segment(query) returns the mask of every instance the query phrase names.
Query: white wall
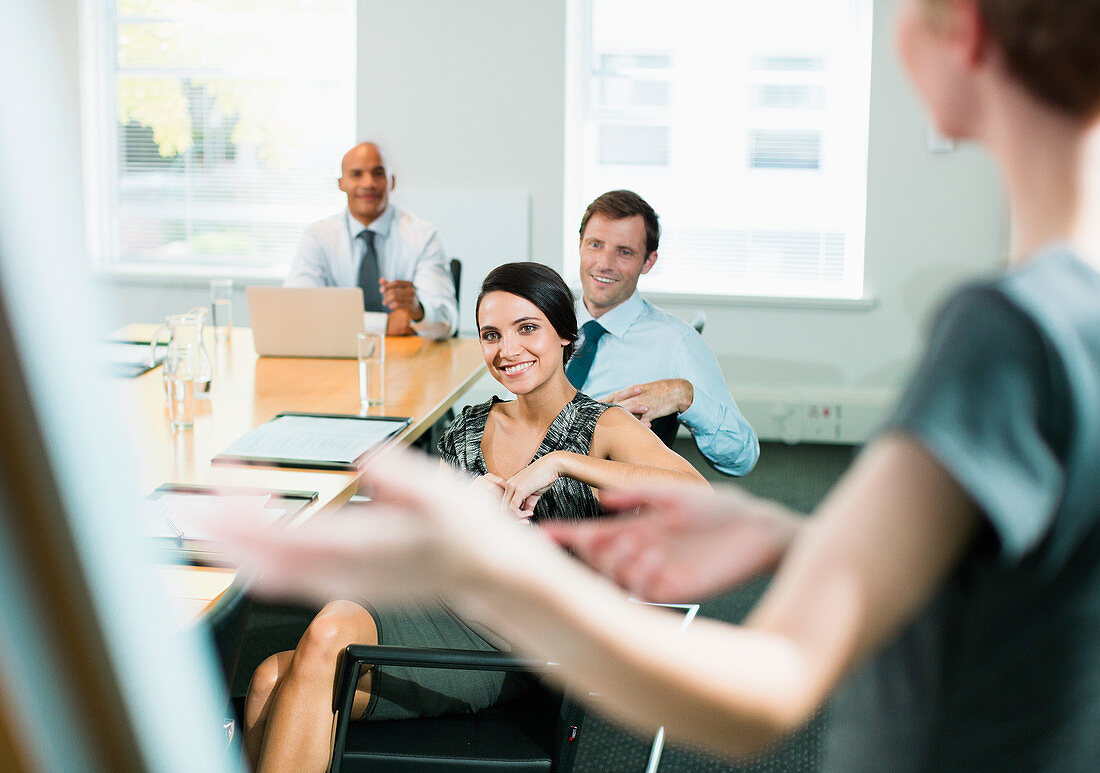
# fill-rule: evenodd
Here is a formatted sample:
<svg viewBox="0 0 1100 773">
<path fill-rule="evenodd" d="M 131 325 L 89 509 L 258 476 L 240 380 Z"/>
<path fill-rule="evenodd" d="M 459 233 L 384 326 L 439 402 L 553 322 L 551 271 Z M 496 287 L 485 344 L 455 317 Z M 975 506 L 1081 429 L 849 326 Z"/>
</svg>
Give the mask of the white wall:
<svg viewBox="0 0 1100 773">
<path fill-rule="evenodd" d="M 767 401 L 850 403 L 849 417 L 862 407 L 878 416 L 904 379 L 919 348 L 923 329 L 939 297 L 963 277 L 995 267 L 1006 251 L 1005 216 L 991 163 L 972 147 L 945 154 L 927 150 L 927 123 L 892 54 L 892 17 L 899 0 L 875 2 L 868 190 L 866 288 L 876 302 L 870 310 L 662 302 L 667 309 L 687 319 L 701 307 L 707 313 L 706 339 L 719 358 L 730 386 L 754 424 L 763 427 L 774 411 Z M 532 204 L 531 257 L 561 269 L 565 0 L 466 0 L 460 4 L 440 0 L 360 0 L 360 136 L 377 136 L 392 148 L 406 183 L 419 188 L 490 187 L 530 191 Z M 843 438 L 865 437 L 873 416 Z M 797 437 L 787 426 L 764 435 Z M 391 63 L 379 78 L 380 60 Z M 566 215 L 579 223 L 581 211 Z M 492 227 L 492 213 L 486 213 L 486 227 Z"/>
<path fill-rule="evenodd" d="M 1004 250 L 1004 217 L 990 164 L 973 148 L 937 155 L 926 150 L 926 123 L 890 51 L 892 12 L 897 0 L 876 3 L 871 108 L 866 286 L 878 303 L 867 311 L 738 305 L 707 306 L 706 338 L 723 362 L 731 385 L 796 384 L 804 386 L 892 387 L 898 384 L 918 344 L 921 327 L 934 301 L 962 276 L 994 266 Z M 419 188 L 462 187 L 515 188 L 532 192 L 532 257 L 560 269 L 564 83 L 564 3 L 560 0 L 466 0 L 458 4 L 439 0 L 361 0 L 360 135 L 381 137 L 393 150 L 406 184 Z M 699 307 L 690 303 L 662 303 L 687 318 Z M 391 63 L 380 78 L 378 60 Z M 579 222 L 580 212 L 568 214 Z"/>
<path fill-rule="evenodd" d="M 564 152 L 565 0 L 400 0 L 359 0 L 359 137 L 382 141 L 398 164 L 399 185 L 421 188 L 474 188 L 530 192 L 532 196 L 531 239 L 528 255 L 517 255 L 560 266 L 563 186 L 561 161 Z M 483 228 L 494 228 L 494 212 L 485 212 Z"/>
<path fill-rule="evenodd" d="M 937 300 L 960 278 L 996 267 L 1007 249 L 1004 207 L 990 163 L 971 147 L 939 155 L 926 149 L 927 124 L 893 57 L 891 26 L 898 0 L 875 2 L 868 190 L 866 284 L 876 303 L 869 311 L 741 304 L 708 305 L 705 338 L 718 355 L 734 394 L 796 394 L 808 398 L 824 392 L 840 400 L 868 393 L 890 396 L 901 384 L 919 348 L 922 331 Z M 529 193 L 531 218 L 530 257 L 561 269 L 565 21 L 565 0 L 359 0 L 359 136 L 385 142 L 397 164 L 398 185 L 421 189 L 478 189 Z M 120 315 L 146 318 L 205 301 L 202 287 L 172 289 L 130 282 L 123 288 Z M 75 38 L 75 1 L 54 0 L 63 33 Z M 699 307 L 692 303 L 663 302 L 664 307 L 688 319 Z M 480 228 L 494 228 L 494 212 L 486 212 Z"/>
</svg>

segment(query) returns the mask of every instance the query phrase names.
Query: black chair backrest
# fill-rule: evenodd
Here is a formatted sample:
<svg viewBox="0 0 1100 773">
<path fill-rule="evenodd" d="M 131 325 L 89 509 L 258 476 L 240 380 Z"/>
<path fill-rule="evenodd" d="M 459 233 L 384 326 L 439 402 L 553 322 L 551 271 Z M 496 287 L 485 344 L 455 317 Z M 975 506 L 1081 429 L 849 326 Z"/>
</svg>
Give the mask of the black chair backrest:
<svg viewBox="0 0 1100 773">
<path fill-rule="evenodd" d="M 461 278 L 462 274 L 462 264 L 460 259 L 456 258 L 452 258 L 449 263 L 449 266 L 454 286 L 456 302 L 460 301 Z"/>
<path fill-rule="evenodd" d="M 214 640 L 219 663 L 228 689 L 232 688 L 241 651 L 245 636 L 245 632 L 252 605 L 252 598 L 245 587 L 234 583 L 222 596 L 204 618 Z"/>
<path fill-rule="evenodd" d="M 460 310 L 461 297 L 460 292 L 461 287 L 462 265 L 461 260 L 457 258 L 452 258 L 449 263 L 450 270 L 454 286 L 456 302 L 456 310 Z M 457 323 L 454 336 L 458 336 L 459 325 Z"/>
<path fill-rule="evenodd" d="M 573 767 L 584 713 L 580 706 L 541 684 L 511 700 L 472 714 L 457 714 L 428 718 L 382 721 L 348 722 L 357 681 L 365 664 L 399 664 L 431 668 L 520 671 L 543 671 L 547 665 L 518 659 L 496 652 L 350 645 L 341 656 L 333 708 L 338 714 L 334 743 L 333 773 L 385 770 L 394 773 L 472 771 L 542 771 L 546 773 L 567 773 Z"/>
<path fill-rule="evenodd" d="M 671 414 L 656 419 L 651 422 L 651 429 L 662 441 L 667 447 L 672 448 L 678 429 L 679 423 L 676 414 Z"/>
</svg>

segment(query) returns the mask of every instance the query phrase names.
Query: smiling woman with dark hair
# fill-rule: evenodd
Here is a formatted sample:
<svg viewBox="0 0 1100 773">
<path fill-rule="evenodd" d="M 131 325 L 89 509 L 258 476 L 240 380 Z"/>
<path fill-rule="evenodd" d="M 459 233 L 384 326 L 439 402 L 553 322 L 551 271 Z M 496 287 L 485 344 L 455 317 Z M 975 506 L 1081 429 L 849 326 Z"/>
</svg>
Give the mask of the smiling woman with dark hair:
<svg viewBox="0 0 1100 773">
<path fill-rule="evenodd" d="M 565 375 L 564 365 L 569 359 L 578 333 L 573 296 L 558 273 L 536 262 L 502 264 L 485 278 L 477 304 L 477 321 L 484 359 L 493 377 L 518 397 L 514 402 L 494 400 L 466 408 L 439 443 L 441 459 L 452 466 L 476 474 L 499 490 L 507 507 L 521 516 L 588 518 L 599 511 L 593 491 L 642 483 L 704 481 L 691 465 L 668 449 L 627 411 L 597 402 L 576 390 Z"/>
<path fill-rule="evenodd" d="M 560 275 L 549 267 L 533 262 L 516 262 L 501 265 L 489 273 L 483 282 L 476 304 L 475 317 L 479 318 L 481 304 L 486 295 L 495 292 L 505 292 L 522 298 L 533 304 L 543 313 L 554 330 L 569 344 L 563 345 L 563 362 L 567 364 L 574 351 L 574 345 L 578 337 L 578 328 L 574 296 Z"/>
<path fill-rule="evenodd" d="M 559 274 L 542 264 L 524 262 L 501 265 L 487 276 L 478 299 L 476 315 L 484 360 L 491 374 L 517 397 L 512 401 L 493 400 L 465 408 L 438 444 L 443 463 L 470 474 L 519 518 L 582 520 L 598 515 L 597 491 L 658 482 L 707 484 L 699 473 L 624 409 L 591 400 L 572 386 L 563 371 L 578 334 L 573 296 Z M 474 621 L 465 621 L 443 605 L 415 605 L 374 610 L 366 599 L 330 601 L 313 620 L 295 651 L 275 654 L 259 665 L 250 686 L 245 711 L 245 746 L 258 770 L 324 771 L 329 759 L 333 685 L 338 654 L 350 643 L 470 649 L 509 649 L 508 642 Z M 524 690 L 527 683 L 501 673 L 394 667 L 373 668 L 361 681 L 354 705 L 355 715 L 364 719 L 392 719 L 479 710 Z"/>
</svg>

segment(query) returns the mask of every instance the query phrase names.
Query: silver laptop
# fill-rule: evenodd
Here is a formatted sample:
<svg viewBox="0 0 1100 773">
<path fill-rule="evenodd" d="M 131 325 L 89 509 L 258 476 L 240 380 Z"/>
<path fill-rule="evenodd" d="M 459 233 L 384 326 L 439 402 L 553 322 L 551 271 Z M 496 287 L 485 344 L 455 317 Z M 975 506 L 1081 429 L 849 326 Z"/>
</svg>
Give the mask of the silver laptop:
<svg viewBox="0 0 1100 773">
<path fill-rule="evenodd" d="M 357 354 L 357 333 L 364 331 L 364 298 L 361 288 L 293 288 L 251 286 L 245 288 L 256 353 L 262 356 L 355 358 Z"/>
</svg>

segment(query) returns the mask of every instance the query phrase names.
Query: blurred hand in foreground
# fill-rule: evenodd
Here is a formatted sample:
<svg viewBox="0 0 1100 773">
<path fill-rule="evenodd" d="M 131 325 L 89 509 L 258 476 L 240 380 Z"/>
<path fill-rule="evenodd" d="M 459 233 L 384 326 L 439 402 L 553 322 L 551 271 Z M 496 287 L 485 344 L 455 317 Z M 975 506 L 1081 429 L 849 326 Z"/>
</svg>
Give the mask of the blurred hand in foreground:
<svg viewBox="0 0 1100 773">
<path fill-rule="evenodd" d="M 506 485 L 506 481 L 499 476 L 489 473 L 473 478 L 471 485 L 484 491 L 494 498 L 503 500 Z"/>
<path fill-rule="evenodd" d="M 508 502 L 510 498 L 508 492 L 509 481 L 491 473 L 486 473 L 485 475 L 479 476 L 472 481 L 471 485 L 488 493 L 493 497 L 494 501 L 498 500 L 514 515 L 522 520 L 526 520 L 532 517 L 534 513 L 534 508 L 538 500 L 538 495 L 529 496 L 520 508 L 516 509 L 509 506 Z"/>
<path fill-rule="evenodd" d="M 623 587 L 646 600 L 662 602 L 687 602 L 724 591 L 775 567 L 802 524 L 802 518 L 783 508 L 730 487 L 714 491 L 687 488 L 601 494 L 601 505 L 619 516 L 580 523 L 544 522 L 539 529 L 563 546 L 571 548 L 582 560 Z"/>
<path fill-rule="evenodd" d="M 479 581 L 496 571 L 511 572 L 557 550 L 535 530 L 526 528 L 502 507 L 499 494 L 493 495 L 492 485 L 477 486 L 412 452 L 394 452 L 371 461 L 361 481 L 372 490 L 370 504 L 345 507 L 327 517 L 315 517 L 298 526 L 272 525 L 246 513 L 209 524 L 212 535 L 253 579 L 253 588 L 261 595 L 321 603 L 350 592 L 380 604 L 454 596 L 477 587 Z"/>
</svg>

